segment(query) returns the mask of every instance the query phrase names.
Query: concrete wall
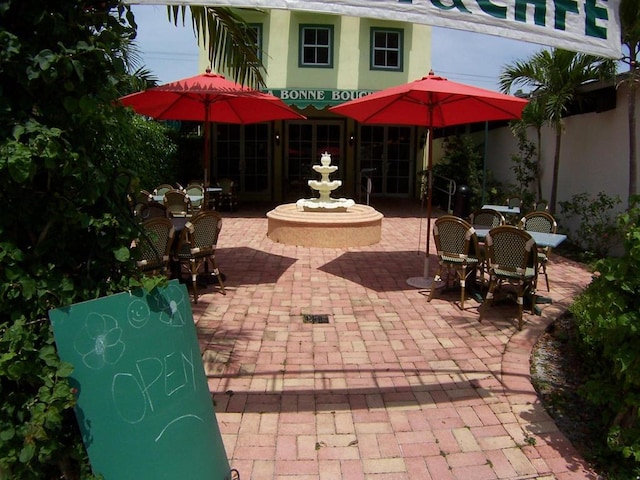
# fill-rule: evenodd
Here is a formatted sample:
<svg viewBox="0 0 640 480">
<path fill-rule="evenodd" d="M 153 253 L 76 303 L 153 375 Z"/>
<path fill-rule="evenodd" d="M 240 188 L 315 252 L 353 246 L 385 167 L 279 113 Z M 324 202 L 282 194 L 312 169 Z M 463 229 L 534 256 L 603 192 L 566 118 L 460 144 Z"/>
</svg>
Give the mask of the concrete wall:
<svg viewBox="0 0 640 480">
<path fill-rule="evenodd" d="M 622 201 L 619 210 L 624 210 L 628 200 L 629 167 L 628 154 L 628 128 L 627 87 L 623 85 L 618 89 L 616 108 L 602 113 L 589 113 L 565 118 L 565 129 L 563 134 L 558 179 L 558 202 L 570 200 L 573 195 L 586 192 L 594 196 L 602 191 L 611 196 L 618 195 Z M 504 183 L 515 183 L 510 156 L 517 152 L 517 144 L 508 127 L 489 131 L 487 167 L 492 170 L 496 179 Z M 553 170 L 553 160 L 555 145 L 555 132 L 546 126 L 543 130 L 541 150 L 542 154 L 542 192 L 544 198 L 550 199 Z M 640 121 L 637 122 L 636 138 L 640 139 Z M 535 131 L 531 130 L 529 138 L 535 142 Z M 560 208 L 557 204 L 556 213 L 560 213 Z M 640 91 L 637 96 L 640 105 Z"/>
</svg>

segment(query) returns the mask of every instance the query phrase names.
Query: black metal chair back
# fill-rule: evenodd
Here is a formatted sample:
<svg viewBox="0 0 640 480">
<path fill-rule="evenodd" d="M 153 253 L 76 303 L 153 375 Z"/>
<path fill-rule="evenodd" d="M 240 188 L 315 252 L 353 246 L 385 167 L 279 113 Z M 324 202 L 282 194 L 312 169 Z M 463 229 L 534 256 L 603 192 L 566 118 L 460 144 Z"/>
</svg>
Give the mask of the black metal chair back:
<svg viewBox="0 0 640 480">
<path fill-rule="evenodd" d="M 188 215 L 190 210 L 190 200 L 184 191 L 172 190 L 164 193 L 164 205 L 171 214 L 175 217 L 183 217 Z"/>
<path fill-rule="evenodd" d="M 533 211 L 524 216 L 519 223 L 519 227 L 525 230 L 544 233 L 557 233 L 557 222 L 553 216 L 547 212 L 543 211 Z M 544 273 L 547 291 L 550 291 L 550 285 L 547 270 L 547 265 L 551 252 L 551 247 L 538 247 L 538 262 L 539 272 Z"/>
<path fill-rule="evenodd" d="M 180 272 L 184 268 L 188 270 L 191 278 L 195 304 L 198 299 L 198 275 L 216 275 L 221 293 L 226 294 L 224 284 L 215 261 L 215 255 L 219 236 L 222 226 L 222 217 L 218 212 L 211 210 L 205 210 L 192 217 L 186 224 L 181 233 L 175 253 L 176 259 L 180 266 Z M 205 271 L 200 271 L 204 267 Z"/>
<path fill-rule="evenodd" d="M 504 216 L 499 212 L 493 209 L 481 209 L 472 213 L 470 217 L 470 222 L 472 225 L 477 227 L 492 228 L 503 225 L 506 223 Z"/>
<path fill-rule="evenodd" d="M 516 290 L 519 313 L 518 329 L 522 329 L 523 320 L 522 316 L 525 292 L 531 295 L 531 311 L 534 312 L 535 302 L 535 292 L 537 281 L 537 249 L 536 244 L 530 234 L 523 230 L 513 226 L 501 226 L 490 230 L 485 238 L 487 267 L 489 274 L 489 289 L 480 311 L 480 321 L 486 309 L 492 303 L 496 288 L 505 283 L 511 284 Z"/>
<path fill-rule="evenodd" d="M 155 217 L 141 223 L 142 234 L 136 243 L 140 258 L 136 262 L 139 269 L 146 273 L 161 273 L 165 274 L 169 272 L 171 247 L 175 236 L 175 229 L 171 220 L 166 217 Z"/>
<path fill-rule="evenodd" d="M 478 239 L 474 229 L 469 223 L 458 217 L 450 215 L 440 217 L 434 222 L 433 233 L 438 257 L 439 267 L 434 278 L 434 283 L 438 280 L 442 280 L 443 274 L 453 272 L 455 275 L 455 279 L 459 281 L 461 289 L 460 306 L 464 307 L 466 281 L 482 263 L 479 253 Z M 432 286 L 428 299 L 431 300 L 436 289 Z"/>
</svg>

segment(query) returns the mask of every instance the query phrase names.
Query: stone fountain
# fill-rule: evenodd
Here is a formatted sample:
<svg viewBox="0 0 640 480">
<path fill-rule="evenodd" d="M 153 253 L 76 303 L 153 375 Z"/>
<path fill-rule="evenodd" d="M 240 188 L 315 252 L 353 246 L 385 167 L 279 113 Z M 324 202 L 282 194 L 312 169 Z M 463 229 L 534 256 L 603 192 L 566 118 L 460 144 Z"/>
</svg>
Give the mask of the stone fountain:
<svg viewBox="0 0 640 480">
<path fill-rule="evenodd" d="M 325 152 L 321 157 L 321 164 L 311 167 L 322 176 L 319 180 L 308 180 L 309 187 L 318 192 L 320 197 L 300 199 L 294 204 L 281 205 L 267 213 L 268 221 L 268 237 L 276 242 L 292 245 L 336 248 L 371 245 L 380 242 L 382 214 L 369 206 L 357 204 L 351 199 L 341 198 L 335 199 L 330 196 L 332 192 L 341 186 L 342 182 L 338 180 L 330 180 L 329 176 L 337 171 L 338 167 L 331 164 L 331 155 Z"/>
<path fill-rule="evenodd" d="M 321 174 L 321 180 L 308 180 L 308 186 L 319 193 L 319 198 L 301 199 L 296 202 L 296 205 L 299 210 L 317 212 L 346 212 L 348 208 L 356 205 L 353 200 L 344 198 L 334 199 L 330 197 L 331 192 L 339 188 L 343 183 L 339 180 L 329 180 L 329 175 L 336 172 L 338 167 L 331 164 L 331 155 L 325 152 L 321 157 L 321 165 L 316 165 L 312 166 L 313 170 Z"/>
</svg>

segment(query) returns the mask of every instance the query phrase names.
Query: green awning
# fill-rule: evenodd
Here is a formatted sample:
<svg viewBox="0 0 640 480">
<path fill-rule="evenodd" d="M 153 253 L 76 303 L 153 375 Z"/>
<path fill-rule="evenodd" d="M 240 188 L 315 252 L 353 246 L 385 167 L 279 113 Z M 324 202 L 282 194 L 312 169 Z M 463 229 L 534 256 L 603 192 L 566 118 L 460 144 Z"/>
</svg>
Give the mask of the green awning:
<svg viewBox="0 0 640 480">
<path fill-rule="evenodd" d="M 293 88 L 289 89 L 266 89 L 265 92 L 280 98 L 285 104 L 302 109 L 312 106 L 318 110 L 322 110 L 332 106 L 338 105 L 347 101 L 362 97 L 374 92 L 376 90 L 348 90 L 334 89 Z"/>
</svg>

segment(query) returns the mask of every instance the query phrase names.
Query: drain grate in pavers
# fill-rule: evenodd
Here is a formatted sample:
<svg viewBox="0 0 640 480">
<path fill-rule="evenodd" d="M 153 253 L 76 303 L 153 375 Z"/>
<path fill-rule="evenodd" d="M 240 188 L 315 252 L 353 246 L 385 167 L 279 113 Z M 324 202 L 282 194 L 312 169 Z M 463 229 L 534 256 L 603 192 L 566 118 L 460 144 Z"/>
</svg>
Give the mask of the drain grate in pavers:
<svg viewBox="0 0 640 480">
<path fill-rule="evenodd" d="M 329 322 L 329 316 L 326 314 L 304 314 L 302 315 L 303 319 L 303 323 L 322 324 L 328 324 Z"/>
</svg>

